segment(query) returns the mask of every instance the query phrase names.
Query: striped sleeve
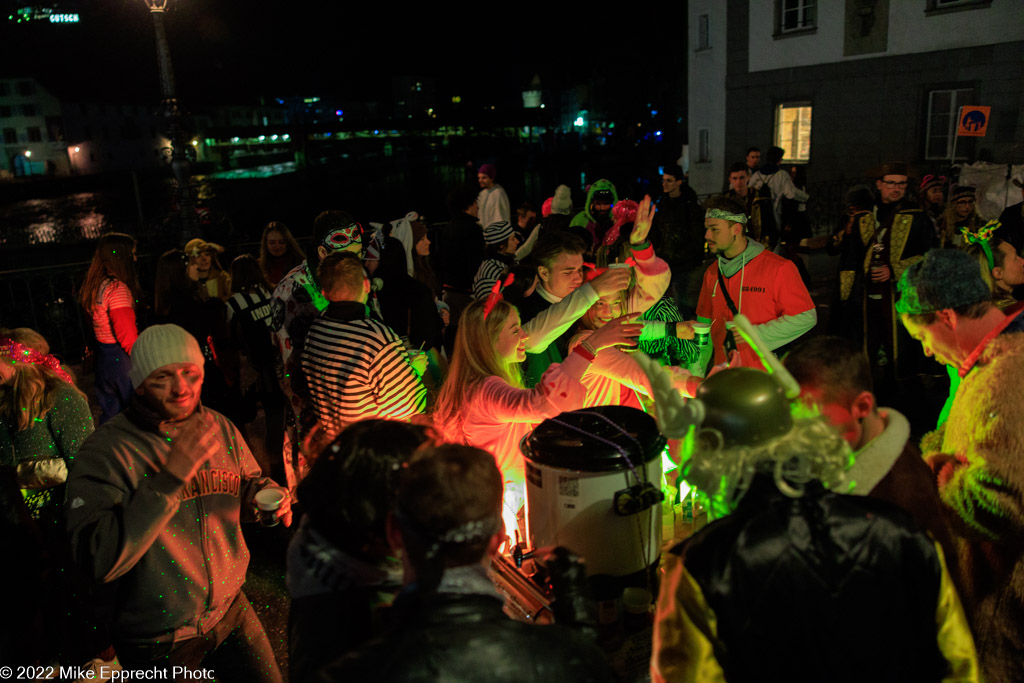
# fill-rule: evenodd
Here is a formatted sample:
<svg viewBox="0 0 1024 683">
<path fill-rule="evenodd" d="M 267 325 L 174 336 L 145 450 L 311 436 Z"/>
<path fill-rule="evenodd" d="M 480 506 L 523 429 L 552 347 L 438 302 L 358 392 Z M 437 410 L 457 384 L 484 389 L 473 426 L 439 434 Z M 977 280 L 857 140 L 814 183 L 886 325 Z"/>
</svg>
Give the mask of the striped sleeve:
<svg viewBox="0 0 1024 683">
<path fill-rule="evenodd" d="M 503 262 L 493 259 L 487 259 L 481 263 L 473 282 L 473 289 L 474 297 L 479 300 L 486 299 L 490 292 L 494 284 L 502 275 L 507 267 Z"/>
<path fill-rule="evenodd" d="M 94 332 L 98 342 L 106 344 L 120 343 L 126 350 L 130 350 L 138 333 L 134 318 L 134 301 L 127 285 L 117 279 L 109 279 L 103 288 L 91 313 L 93 321 Z M 116 328 L 115 319 L 121 320 L 120 330 Z M 128 315 L 112 315 L 115 310 Z"/>
<path fill-rule="evenodd" d="M 393 331 L 385 328 L 391 339 L 378 353 L 371 364 L 370 371 L 371 382 L 376 395 L 376 403 L 378 416 L 389 419 L 406 420 L 417 414 L 424 413 L 426 406 L 426 388 L 415 373 L 411 365 L 405 348 Z"/>
<path fill-rule="evenodd" d="M 374 320 L 332 321 L 321 317 L 315 321 L 308 334 L 301 361 L 316 412 L 328 434 L 336 434 L 349 423 L 371 417 L 404 420 L 425 410 L 426 389 L 413 371 L 401 341 L 390 328 Z"/>
<path fill-rule="evenodd" d="M 134 304 L 130 290 L 123 282 L 114 279 L 104 292 L 103 301 L 101 305 L 108 310 L 113 310 L 119 308 L 133 308 Z"/>
</svg>

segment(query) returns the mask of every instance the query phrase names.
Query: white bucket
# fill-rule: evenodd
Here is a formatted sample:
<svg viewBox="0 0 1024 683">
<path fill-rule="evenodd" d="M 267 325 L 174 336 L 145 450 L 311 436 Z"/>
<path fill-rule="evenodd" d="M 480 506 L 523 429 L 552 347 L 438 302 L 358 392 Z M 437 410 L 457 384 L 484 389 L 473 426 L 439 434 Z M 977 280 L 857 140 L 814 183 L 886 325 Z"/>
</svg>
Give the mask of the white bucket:
<svg viewBox="0 0 1024 683">
<path fill-rule="evenodd" d="M 605 406 L 563 414 L 538 426 L 523 442 L 522 449 L 526 458 L 527 532 L 530 547 L 564 546 L 583 558 L 588 575 L 626 576 L 645 569 L 657 562 L 661 544 L 661 511 L 660 498 L 661 452 L 664 442 L 652 417 L 638 410 L 619 406 Z M 626 450 L 633 469 L 615 446 Z"/>
</svg>

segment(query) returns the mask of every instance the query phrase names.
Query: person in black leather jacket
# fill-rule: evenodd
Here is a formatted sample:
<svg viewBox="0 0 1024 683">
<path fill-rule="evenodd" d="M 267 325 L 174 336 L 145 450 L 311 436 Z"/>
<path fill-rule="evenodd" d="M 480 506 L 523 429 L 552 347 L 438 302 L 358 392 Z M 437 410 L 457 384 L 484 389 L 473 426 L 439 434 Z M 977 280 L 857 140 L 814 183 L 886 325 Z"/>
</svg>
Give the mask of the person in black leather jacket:
<svg viewBox="0 0 1024 683">
<path fill-rule="evenodd" d="M 539 682 L 612 681 L 610 670 L 602 652 L 574 631 L 562 625 L 537 626 L 511 620 L 503 613 L 502 600 L 487 575 L 487 564 L 505 536 L 501 516 L 502 477 L 490 453 L 472 447 L 448 444 L 417 454 L 402 471 L 396 510 L 388 522 L 388 537 L 394 547 L 401 547 L 406 586 L 392 607 L 390 632 L 320 671 L 320 681 L 478 681 L 520 683 Z"/>
<path fill-rule="evenodd" d="M 821 416 L 793 417 L 780 384 L 770 375 L 747 368 L 725 370 L 707 379 L 696 394 L 707 412 L 691 461 L 682 465 L 688 481 L 707 494 L 717 520 L 670 551 L 656 612 L 651 672 L 653 681 L 788 681 L 979 681 L 978 662 L 967 621 L 936 541 L 915 526 L 907 512 L 885 501 L 834 493 L 843 489 L 849 451 L 842 439 Z"/>
<path fill-rule="evenodd" d="M 289 648 L 289 679 L 294 683 L 310 680 L 318 670 L 341 654 L 350 651 L 382 633 L 384 612 L 402 586 L 402 565 L 388 546 L 384 522 L 395 501 L 399 469 L 429 437 L 424 427 L 390 420 L 368 419 L 351 424 L 316 457 L 308 475 L 301 481 L 297 492 L 305 513 L 288 547 L 286 581 L 291 600 L 288 626 Z"/>
</svg>

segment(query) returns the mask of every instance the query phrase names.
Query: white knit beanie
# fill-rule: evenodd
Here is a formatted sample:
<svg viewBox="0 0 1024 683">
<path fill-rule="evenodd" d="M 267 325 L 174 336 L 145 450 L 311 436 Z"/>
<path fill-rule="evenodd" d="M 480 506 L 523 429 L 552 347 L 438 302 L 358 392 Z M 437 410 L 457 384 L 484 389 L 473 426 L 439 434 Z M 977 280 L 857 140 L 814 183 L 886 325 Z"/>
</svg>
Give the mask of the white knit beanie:
<svg viewBox="0 0 1024 683">
<path fill-rule="evenodd" d="M 201 369 L 204 367 L 205 359 L 195 338 L 180 326 L 170 324 L 150 326 L 141 333 L 134 344 L 130 355 L 131 365 L 129 375 L 133 388 L 138 388 L 151 373 L 164 366 L 176 363 L 193 363 Z"/>
<path fill-rule="evenodd" d="M 559 185 L 554 194 L 550 211 L 554 214 L 570 215 L 572 212 L 572 206 L 571 195 L 569 187 L 565 185 Z"/>
</svg>

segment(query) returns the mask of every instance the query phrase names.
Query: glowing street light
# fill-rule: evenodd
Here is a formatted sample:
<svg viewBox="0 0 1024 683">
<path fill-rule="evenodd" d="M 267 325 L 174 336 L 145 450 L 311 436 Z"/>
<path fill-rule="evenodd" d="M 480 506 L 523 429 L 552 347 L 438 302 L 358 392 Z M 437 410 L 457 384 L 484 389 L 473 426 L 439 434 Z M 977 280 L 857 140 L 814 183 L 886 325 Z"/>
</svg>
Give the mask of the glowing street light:
<svg viewBox="0 0 1024 683">
<path fill-rule="evenodd" d="M 32 154 L 31 150 L 27 150 L 24 152 L 24 156 L 27 158 L 31 158 Z"/>
</svg>

